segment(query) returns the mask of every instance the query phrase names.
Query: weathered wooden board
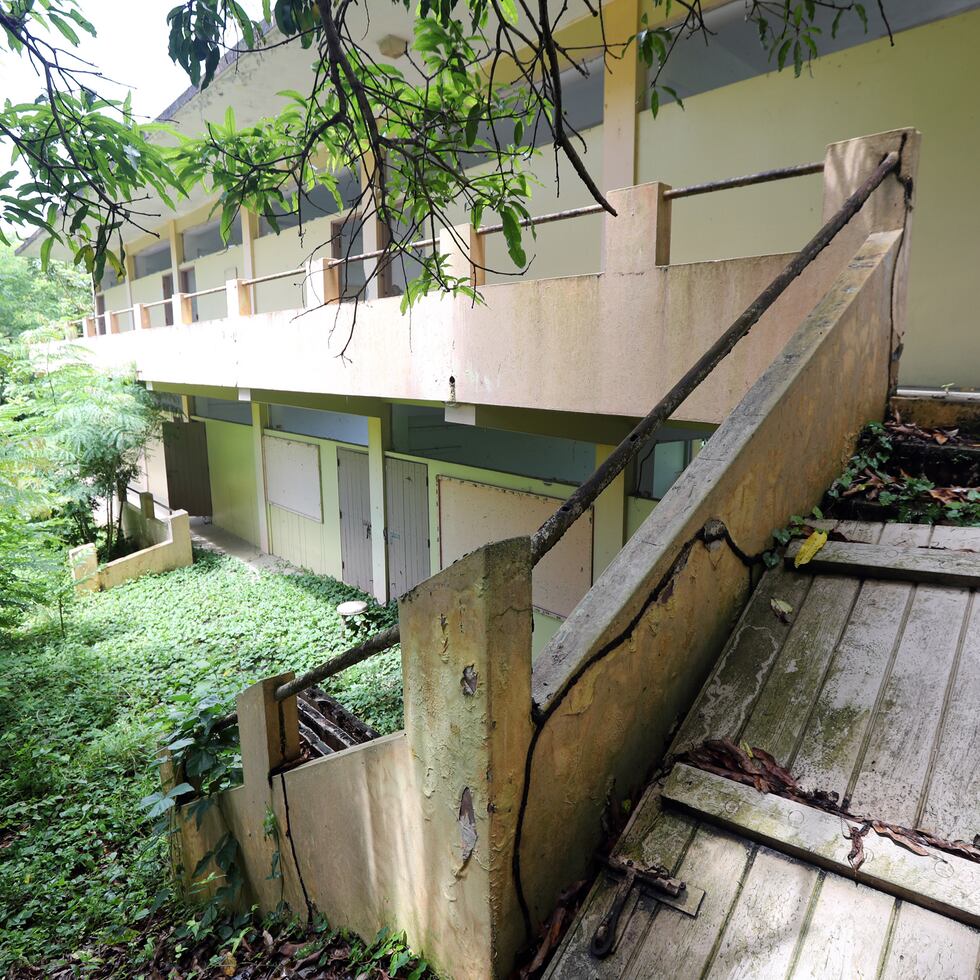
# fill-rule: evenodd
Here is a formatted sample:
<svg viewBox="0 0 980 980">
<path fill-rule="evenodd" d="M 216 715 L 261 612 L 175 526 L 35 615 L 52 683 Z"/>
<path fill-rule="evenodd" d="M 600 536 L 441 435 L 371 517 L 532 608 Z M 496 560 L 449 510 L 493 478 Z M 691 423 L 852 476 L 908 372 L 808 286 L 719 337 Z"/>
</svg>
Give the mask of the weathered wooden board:
<svg viewBox="0 0 980 980">
<path fill-rule="evenodd" d="M 812 583 L 811 577 L 779 568 L 770 570 L 761 580 L 728 641 L 714 671 L 702 690 L 674 740 L 671 751 L 676 754 L 688 750 L 708 738 L 730 737 L 737 740 L 768 680 L 769 674 L 791 629 L 795 611 L 801 607 Z M 795 610 L 788 623 L 778 618 L 770 603 L 775 599 L 785 602 Z"/>
<path fill-rule="evenodd" d="M 895 903 L 891 897 L 873 889 L 855 885 L 853 881 L 831 874 L 824 878 L 815 902 L 793 974 L 793 980 L 858 980 L 869 980 L 875 976 L 887 940 L 889 924 Z"/>
<path fill-rule="evenodd" d="M 755 848 L 745 840 L 710 826 L 702 826 L 697 831 L 676 873 L 682 879 L 704 889 L 705 894 L 696 919 L 665 906 L 658 906 L 653 927 L 648 929 L 622 976 L 634 980 L 647 980 L 651 977 L 700 977 L 709 963 L 717 939 L 737 900 L 743 880 L 751 865 Z"/>
<path fill-rule="evenodd" d="M 592 980 L 612 980 L 621 976 L 624 964 L 650 928 L 659 904 L 653 899 L 637 893 L 630 898 L 621 915 L 617 941 L 612 954 L 607 959 L 597 960 L 588 952 L 592 937 L 608 912 L 616 894 L 617 883 L 601 874 L 592 889 L 576 921 L 553 960 L 544 980 L 576 980 L 587 975 Z M 634 860 L 643 867 L 661 865 L 676 871 L 696 829 L 697 822 L 686 814 L 662 810 L 658 786 L 654 785 L 648 790 L 633 816 L 616 851 L 617 857 Z"/>
<path fill-rule="evenodd" d="M 980 555 L 973 552 L 945 551 L 932 548 L 914 548 L 898 546 L 871 545 L 853 542 L 828 541 L 802 569 L 817 574 L 841 574 L 864 577 L 883 578 L 966 587 L 970 588 L 980 586 Z M 797 541 L 791 544 L 786 553 L 786 562 L 791 566 L 803 542 Z"/>
<path fill-rule="evenodd" d="M 926 978 L 949 980 L 954 978 L 975 979 L 980 968 L 980 931 L 909 903 L 901 903 L 891 935 L 887 957 L 878 976 L 882 980 L 922 980 Z"/>
<path fill-rule="evenodd" d="M 860 587 L 858 578 L 834 577 L 816 577 L 803 605 L 795 613 L 793 626 L 741 738 L 751 746 L 763 748 L 787 765 L 791 763 L 814 700 L 814 692 L 819 690 L 828 665 L 846 625 Z"/>
<path fill-rule="evenodd" d="M 950 686 L 947 706 L 937 752 L 931 768 L 931 778 L 921 820 L 923 826 L 945 837 L 972 840 L 980 831 L 980 601 L 974 595 L 964 634 L 955 675 Z"/>
<path fill-rule="evenodd" d="M 852 783 L 855 769 L 863 755 L 868 730 L 883 683 L 891 664 L 913 591 L 913 585 L 896 582 L 866 581 L 862 586 L 834 657 L 812 710 L 798 751 L 792 763 L 793 773 L 810 789 L 818 788 L 844 796 Z"/>
<path fill-rule="evenodd" d="M 741 977 L 763 980 L 782 980 L 788 975 L 799 936 L 806 924 L 811 898 L 822 874 L 814 868 L 760 846 L 724 931 L 706 980 Z"/>
<path fill-rule="evenodd" d="M 663 790 L 664 800 L 772 848 L 973 926 L 980 925 L 980 864 L 937 852 L 920 857 L 871 831 L 864 840 L 866 859 L 855 872 L 846 859 L 852 843 L 843 836 L 841 817 L 770 794 L 762 794 L 751 787 L 681 764 L 674 767 Z"/>
<path fill-rule="evenodd" d="M 905 826 L 914 826 L 918 821 L 930 764 L 944 710 L 949 679 L 955 661 L 969 598 L 966 590 L 930 585 L 916 587 L 899 645 L 870 730 L 866 748 L 851 794 L 853 809 Z"/>
</svg>

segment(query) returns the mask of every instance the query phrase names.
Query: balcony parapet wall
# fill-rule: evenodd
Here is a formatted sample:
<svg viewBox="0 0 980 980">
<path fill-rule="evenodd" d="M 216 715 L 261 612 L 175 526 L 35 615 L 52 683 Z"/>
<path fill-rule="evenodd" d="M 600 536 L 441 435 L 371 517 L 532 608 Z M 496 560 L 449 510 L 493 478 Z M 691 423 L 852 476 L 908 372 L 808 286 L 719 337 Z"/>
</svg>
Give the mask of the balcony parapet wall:
<svg viewBox="0 0 980 980">
<path fill-rule="evenodd" d="M 603 273 L 481 286 L 484 304 L 435 295 L 422 299 L 409 314 L 401 315 L 398 297 L 348 303 L 251 315 L 246 286 L 236 280 L 227 284 L 228 318 L 181 325 L 186 297 L 174 297 L 177 327 L 140 329 L 81 339 L 102 365 L 122 368 L 134 364 L 141 378 L 156 383 L 469 404 L 636 417 L 645 412 L 787 264 L 792 254 L 763 255 L 667 266 L 671 216 L 663 185 L 654 183 L 609 193 L 620 216 L 606 219 Z M 760 321 L 751 333 L 676 414 L 677 419 L 714 424 L 722 422 L 774 358 L 868 233 L 883 226 L 879 207 L 869 205 Z M 824 215 L 834 212 L 862 174 L 873 168 L 879 148 L 895 141 L 893 133 L 829 146 L 824 169 Z M 314 297 L 334 295 L 321 269 L 308 272 L 309 292 Z"/>
</svg>

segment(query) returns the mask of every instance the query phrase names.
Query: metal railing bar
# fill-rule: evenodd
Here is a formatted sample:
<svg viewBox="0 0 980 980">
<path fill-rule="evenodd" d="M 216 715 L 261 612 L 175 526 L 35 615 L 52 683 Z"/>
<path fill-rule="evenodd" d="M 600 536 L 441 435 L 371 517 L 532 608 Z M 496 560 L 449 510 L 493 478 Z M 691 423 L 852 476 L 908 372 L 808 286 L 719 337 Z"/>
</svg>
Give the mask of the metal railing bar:
<svg viewBox="0 0 980 980">
<path fill-rule="evenodd" d="M 591 506 L 602 491 L 619 475 L 634 456 L 727 355 L 786 289 L 830 243 L 860 209 L 874 191 L 900 163 L 900 153 L 891 151 L 871 174 L 785 268 L 697 361 L 593 473 L 541 526 L 532 536 L 532 564 L 537 564 L 558 542 L 575 521 Z"/>
<path fill-rule="evenodd" d="M 267 274 L 242 281 L 243 285 L 250 286 L 261 284 L 279 279 L 297 275 L 305 275 L 307 270 L 302 267 L 298 268 Z"/>
<path fill-rule="evenodd" d="M 225 292 L 226 288 L 226 284 L 221 284 L 221 285 L 193 292 L 179 294 L 187 299 L 191 299 Z"/>
<path fill-rule="evenodd" d="M 567 210 L 529 217 L 518 222 L 519 226 L 526 228 L 603 212 L 604 208 L 598 204 L 593 204 Z M 503 223 L 488 225 L 477 229 L 477 235 L 484 236 L 498 233 L 503 231 Z"/>
<path fill-rule="evenodd" d="M 737 177 L 728 178 L 709 182 L 670 189 L 664 192 L 664 199 L 676 199 L 700 195 L 728 189 L 737 188 L 813 174 L 822 173 L 824 169 L 823 160 L 815 162 L 768 170 Z"/>
</svg>

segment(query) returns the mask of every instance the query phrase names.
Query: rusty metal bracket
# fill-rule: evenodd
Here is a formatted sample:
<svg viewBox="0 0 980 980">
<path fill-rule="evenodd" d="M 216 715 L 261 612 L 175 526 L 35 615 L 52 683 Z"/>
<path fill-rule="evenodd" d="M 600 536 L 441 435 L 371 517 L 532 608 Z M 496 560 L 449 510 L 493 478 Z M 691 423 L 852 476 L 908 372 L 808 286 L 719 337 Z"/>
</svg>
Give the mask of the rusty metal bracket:
<svg viewBox="0 0 980 980">
<path fill-rule="evenodd" d="M 615 946 L 619 921 L 627 900 L 634 888 L 639 888 L 648 896 L 691 917 L 696 916 L 705 894 L 704 890 L 687 884 L 671 876 L 668 870 L 661 866 L 642 868 L 635 865 L 633 861 L 610 858 L 605 861 L 607 873 L 620 880 L 611 908 L 596 930 L 590 944 L 590 953 L 598 960 L 609 955 Z"/>
</svg>

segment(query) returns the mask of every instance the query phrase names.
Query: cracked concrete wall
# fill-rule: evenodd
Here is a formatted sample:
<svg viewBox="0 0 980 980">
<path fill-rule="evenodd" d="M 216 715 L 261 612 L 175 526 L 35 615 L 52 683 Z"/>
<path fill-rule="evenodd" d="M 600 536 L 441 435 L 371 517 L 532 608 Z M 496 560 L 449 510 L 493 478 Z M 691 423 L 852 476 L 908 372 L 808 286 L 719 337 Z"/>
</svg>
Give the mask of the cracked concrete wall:
<svg viewBox="0 0 980 980">
<path fill-rule="evenodd" d="M 420 585 L 400 600 L 406 731 L 402 731 L 270 777 L 282 758 L 294 757 L 295 705 L 274 703 L 273 692 L 291 674 L 268 679 L 248 689 L 238 700 L 245 785 L 225 793 L 201 830 L 182 820 L 183 868 L 192 868 L 227 829 L 238 839 L 249 892 L 246 898 L 268 911 L 284 898 L 297 913 L 305 910 L 307 897 L 332 923 L 370 938 L 383 926 L 406 931 L 409 942 L 443 972 L 460 980 L 485 980 L 506 975 L 523 934 L 510 868 L 530 728 L 531 628 L 532 621 L 530 543 L 525 537 L 482 547 Z M 263 832 L 267 811 L 275 814 L 279 837 Z M 278 849 L 282 879 L 268 878 Z M 279 727 L 290 734 L 283 754 Z"/>
<path fill-rule="evenodd" d="M 521 855 L 522 879 L 536 919 L 548 914 L 560 889 L 582 874 L 609 811 L 638 790 L 661 759 L 672 728 L 690 707 L 752 587 L 749 570 L 739 555 L 758 555 L 768 544 L 771 530 L 816 504 L 850 452 L 863 423 L 883 417 L 892 349 L 891 292 L 902 233 L 893 231 L 870 236 L 773 365 L 710 441 L 556 634 L 534 665 L 533 697 L 538 710 L 553 712 L 542 730 L 534 756 Z"/>
</svg>

